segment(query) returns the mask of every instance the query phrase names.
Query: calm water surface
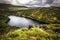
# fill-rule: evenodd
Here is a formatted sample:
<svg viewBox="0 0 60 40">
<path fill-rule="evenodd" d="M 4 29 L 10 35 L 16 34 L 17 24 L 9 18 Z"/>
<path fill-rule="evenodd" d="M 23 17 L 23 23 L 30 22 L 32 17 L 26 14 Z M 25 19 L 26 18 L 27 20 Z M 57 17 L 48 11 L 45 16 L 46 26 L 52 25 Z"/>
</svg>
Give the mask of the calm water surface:
<svg viewBox="0 0 60 40">
<path fill-rule="evenodd" d="M 12 16 L 7 16 L 11 19 L 8 21 L 8 24 L 12 26 L 23 27 L 28 27 L 28 26 L 33 24 L 38 25 L 41 23 L 34 21 L 31 19 L 26 18 L 22 17 L 14 16 L 10 15 Z"/>
</svg>

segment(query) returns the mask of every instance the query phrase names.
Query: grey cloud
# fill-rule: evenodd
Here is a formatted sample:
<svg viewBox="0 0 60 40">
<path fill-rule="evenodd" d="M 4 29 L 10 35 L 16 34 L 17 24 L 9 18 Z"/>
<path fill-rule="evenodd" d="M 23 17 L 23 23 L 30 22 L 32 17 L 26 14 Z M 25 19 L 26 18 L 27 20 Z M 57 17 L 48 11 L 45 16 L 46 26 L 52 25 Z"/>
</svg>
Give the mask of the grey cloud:
<svg viewBox="0 0 60 40">
<path fill-rule="evenodd" d="M 11 4 L 17 6 L 21 6 L 34 7 L 46 7 L 55 6 L 60 7 L 60 0 L 45 0 L 47 1 L 43 0 L 36 0 L 30 3 L 27 4 L 29 5 L 25 4 L 21 4 L 16 1 L 18 0 L 0 0 L 0 4 L 1 3 Z M 44 1 L 46 2 L 41 2 Z M 14 2 L 13 3 L 13 1 L 14 1 Z"/>
</svg>

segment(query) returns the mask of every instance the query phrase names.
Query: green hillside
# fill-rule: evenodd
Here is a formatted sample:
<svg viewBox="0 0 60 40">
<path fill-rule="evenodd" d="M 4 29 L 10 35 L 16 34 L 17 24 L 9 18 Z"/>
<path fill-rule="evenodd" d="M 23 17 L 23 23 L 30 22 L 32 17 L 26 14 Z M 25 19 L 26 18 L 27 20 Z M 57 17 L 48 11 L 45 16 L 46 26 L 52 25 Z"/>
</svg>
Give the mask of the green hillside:
<svg viewBox="0 0 60 40">
<path fill-rule="evenodd" d="M 20 7 L 10 6 L 12 5 L 8 6 L 5 6 L 4 8 L 4 4 L 3 6 L 0 6 L 0 13 L 1 13 L 7 15 L 5 14 L 9 15 L 13 15 L 22 16 L 34 19 L 40 21 L 42 20 L 43 21 L 51 23 L 60 23 L 60 8 L 58 7 L 54 7 L 42 8 L 32 8 Z M 6 7 L 6 8 L 5 9 L 5 7 Z M 0 15 L 1 15 L 2 14 L 0 14 Z"/>
<path fill-rule="evenodd" d="M 6 4 L 2 5 L 4 4 L 0 4 L 0 40 L 60 40 L 60 7 L 56 7 L 42 8 L 30 8 L 22 7 L 18 7 L 10 5 L 4 5 Z M 35 20 L 39 22 L 43 21 L 43 22 L 48 23 L 50 24 L 45 24 L 41 23 L 41 25 L 39 26 L 33 25 L 33 24 L 28 27 L 30 28 L 21 28 L 13 26 L 11 26 L 6 23 L 7 21 L 8 20 L 9 20 L 8 16 L 11 15 L 21 16 Z"/>
</svg>

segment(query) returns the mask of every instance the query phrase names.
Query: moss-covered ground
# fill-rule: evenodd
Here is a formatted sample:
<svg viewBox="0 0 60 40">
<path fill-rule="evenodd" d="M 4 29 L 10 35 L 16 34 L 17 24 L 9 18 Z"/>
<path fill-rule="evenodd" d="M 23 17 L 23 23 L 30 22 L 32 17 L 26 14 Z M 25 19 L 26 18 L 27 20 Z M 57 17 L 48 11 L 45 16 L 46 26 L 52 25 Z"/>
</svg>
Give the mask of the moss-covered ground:
<svg viewBox="0 0 60 40">
<path fill-rule="evenodd" d="M 41 8 L 28 8 L 24 7 L 26 8 L 22 7 L 24 8 L 12 6 L 10 5 L 6 5 L 0 4 L 1 5 L 0 8 L 0 40 L 60 40 L 60 6 L 59 8 L 57 7 Z M 6 21 L 10 19 L 8 17 L 9 15 L 13 15 L 26 17 L 32 19 L 39 21 L 43 21 L 47 23 L 50 23 L 48 24 L 42 24 L 39 26 L 34 25 L 30 25 L 29 28 L 21 28 L 13 26 L 8 25 L 6 22 Z"/>
</svg>

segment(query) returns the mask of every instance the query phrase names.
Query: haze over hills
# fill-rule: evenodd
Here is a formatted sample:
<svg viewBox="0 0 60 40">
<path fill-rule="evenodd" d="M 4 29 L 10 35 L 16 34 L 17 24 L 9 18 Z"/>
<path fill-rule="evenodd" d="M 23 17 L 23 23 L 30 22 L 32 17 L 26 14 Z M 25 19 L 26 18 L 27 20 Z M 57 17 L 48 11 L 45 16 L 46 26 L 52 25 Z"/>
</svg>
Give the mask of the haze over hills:
<svg viewBox="0 0 60 40">
<path fill-rule="evenodd" d="M 0 3 L 10 4 L 16 6 L 20 6 L 33 7 L 48 7 L 53 6 L 60 7 L 60 0 L 26 0 L 28 1 L 24 0 L 19 1 L 21 0 L 0 0 Z"/>
</svg>

